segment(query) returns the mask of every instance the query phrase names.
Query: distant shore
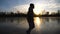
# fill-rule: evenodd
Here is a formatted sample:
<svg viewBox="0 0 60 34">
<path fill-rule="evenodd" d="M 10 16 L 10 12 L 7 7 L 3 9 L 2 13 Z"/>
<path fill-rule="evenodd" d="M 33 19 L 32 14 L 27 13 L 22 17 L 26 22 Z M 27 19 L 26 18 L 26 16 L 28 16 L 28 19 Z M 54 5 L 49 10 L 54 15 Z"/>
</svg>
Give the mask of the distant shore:
<svg viewBox="0 0 60 34">
<path fill-rule="evenodd" d="M 7 14 L 3 12 L 2 14 L 0 11 L 0 17 L 27 17 L 27 14 L 19 13 L 14 13 L 12 12 Z M 34 13 L 34 17 L 60 17 L 60 14 L 58 13 L 56 14 L 51 15 L 53 14 L 49 15 L 49 14 L 40 15 L 35 15 Z"/>
<path fill-rule="evenodd" d="M 27 15 L 25 14 L 17 14 L 13 15 L 0 15 L 0 17 L 27 17 Z M 60 15 L 34 15 L 34 17 L 60 17 Z"/>
</svg>

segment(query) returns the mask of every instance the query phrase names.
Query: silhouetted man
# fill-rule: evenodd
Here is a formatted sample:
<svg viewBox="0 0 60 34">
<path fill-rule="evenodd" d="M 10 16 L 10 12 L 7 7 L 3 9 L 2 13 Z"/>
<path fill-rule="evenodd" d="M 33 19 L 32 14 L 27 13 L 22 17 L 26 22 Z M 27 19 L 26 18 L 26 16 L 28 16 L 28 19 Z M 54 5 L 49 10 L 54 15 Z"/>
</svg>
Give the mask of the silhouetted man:
<svg viewBox="0 0 60 34">
<path fill-rule="evenodd" d="M 35 27 L 34 22 L 33 16 L 34 16 L 33 10 L 34 8 L 34 4 L 31 3 L 28 11 L 27 18 L 29 26 L 29 29 L 27 30 L 27 34 L 30 34 L 31 30 Z"/>
</svg>

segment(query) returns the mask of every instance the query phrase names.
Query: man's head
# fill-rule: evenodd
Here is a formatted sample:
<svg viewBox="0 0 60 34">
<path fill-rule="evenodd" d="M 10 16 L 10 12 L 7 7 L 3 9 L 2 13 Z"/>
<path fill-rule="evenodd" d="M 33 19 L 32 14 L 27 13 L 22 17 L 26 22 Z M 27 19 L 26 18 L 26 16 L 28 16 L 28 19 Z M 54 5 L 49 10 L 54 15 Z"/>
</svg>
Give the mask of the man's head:
<svg viewBox="0 0 60 34">
<path fill-rule="evenodd" d="M 34 8 L 34 4 L 32 2 L 30 5 L 31 8 Z"/>
</svg>

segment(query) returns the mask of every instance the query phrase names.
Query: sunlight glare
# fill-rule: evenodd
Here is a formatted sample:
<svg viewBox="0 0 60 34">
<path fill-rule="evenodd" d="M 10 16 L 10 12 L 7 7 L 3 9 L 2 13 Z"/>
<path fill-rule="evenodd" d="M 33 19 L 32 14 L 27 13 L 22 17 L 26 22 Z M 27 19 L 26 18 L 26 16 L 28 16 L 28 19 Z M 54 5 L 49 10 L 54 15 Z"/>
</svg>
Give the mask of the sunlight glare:
<svg viewBox="0 0 60 34">
<path fill-rule="evenodd" d="M 44 7 L 38 4 L 35 4 L 34 13 L 37 15 L 41 14 L 43 12 L 41 12 L 43 8 L 41 7 Z"/>
<path fill-rule="evenodd" d="M 41 21 L 39 17 L 34 17 L 34 20 L 35 26 L 37 30 L 35 31 L 39 31 L 41 25 Z"/>
</svg>

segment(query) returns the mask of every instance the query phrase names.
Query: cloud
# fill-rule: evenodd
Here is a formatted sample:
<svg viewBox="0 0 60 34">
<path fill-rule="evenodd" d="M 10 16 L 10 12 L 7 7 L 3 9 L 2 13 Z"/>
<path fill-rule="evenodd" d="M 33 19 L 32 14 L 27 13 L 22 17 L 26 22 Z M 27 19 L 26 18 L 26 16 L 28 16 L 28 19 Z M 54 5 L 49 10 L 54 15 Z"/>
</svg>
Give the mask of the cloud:
<svg viewBox="0 0 60 34">
<path fill-rule="evenodd" d="M 27 4 L 23 5 L 14 6 L 14 7 L 9 10 L 11 10 L 17 13 L 18 10 L 20 13 L 25 13 L 25 15 L 28 11 L 29 5 Z"/>
<path fill-rule="evenodd" d="M 60 0 L 55 0 L 57 4 L 58 2 L 60 5 Z"/>
<path fill-rule="evenodd" d="M 56 10 L 60 9 L 60 0 L 3 0 L 5 1 L 0 0 L 0 7 L 9 8 L 9 6 L 12 11 L 13 9 L 15 13 L 17 10 L 21 12 L 23 11 L 23 13 L 28 11 L 28 8 L 30 3 L 34 3 L 36 6 L 38 4 L 38 8 L 37 10 L 45 9 L 48 10 L 53 10 L 51 9 Z M 36 10 L 37 7 L 35 8 Z M 1 1 L 2 1 L 2 2 L 1 3 Z M 3 2 L 4 2 L 4 3 L 3 4 Z"/>
<path fill-rule="evenodd" d="M 51 11 L 56 11 L 56 10 L 60 9 L 60 4 L 53 3 L 55 2 L 54 0 L 50 0 L 50 2 L 52 2 L 52 3 L 50 3 L 48 2 L 48 3 L 45 3 L 46 1 L 43 1 L 44 3 L 40 3 L 40 2 L 34 3 L 35 4 L 35 8 L 36 10 L 42 10 L 43 9 L 44 10 L 45 9 L 45 10 L 49 10 L 50 11 L 51 10 Z M 27 13 L 28 10 L 29 4 L 23 4 L 23 5 L 14 6 L 13 8 L 16 8 L 16 10 L 15 11 L 17 10 L 20 11 L 21 13 Z M 49 1 L 49 0 L 48 0 Z M 54 2 L 53 2 L 54 1 Z"/>
</svg>

